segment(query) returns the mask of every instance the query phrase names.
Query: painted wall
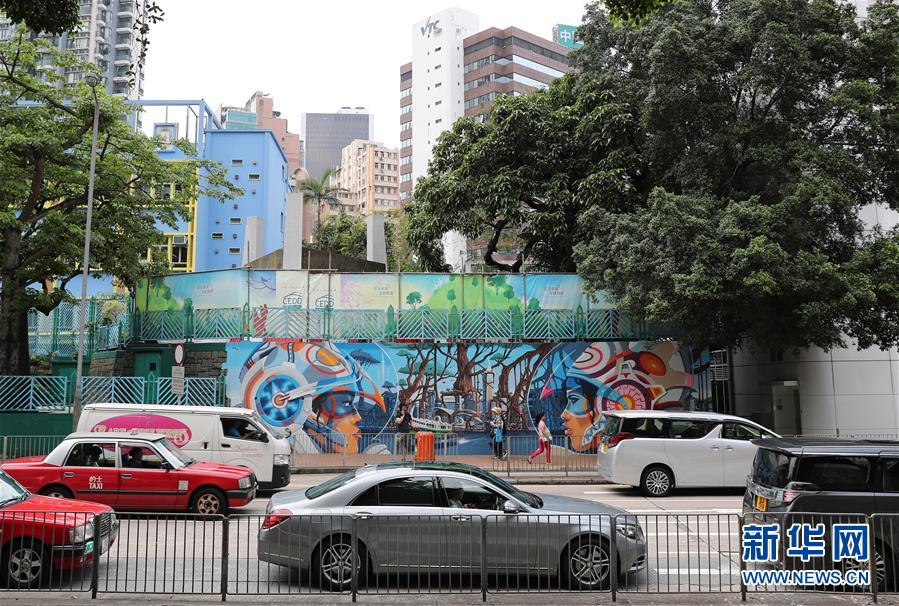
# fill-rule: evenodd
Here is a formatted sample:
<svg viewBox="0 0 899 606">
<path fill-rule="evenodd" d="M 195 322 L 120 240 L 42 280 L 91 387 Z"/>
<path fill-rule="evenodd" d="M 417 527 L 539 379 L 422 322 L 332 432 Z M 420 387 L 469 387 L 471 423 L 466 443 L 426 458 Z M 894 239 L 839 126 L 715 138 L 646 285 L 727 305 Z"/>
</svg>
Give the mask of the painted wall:
<svg viewBox="0 0 899 606">
<path fill-rule="evenodd" d="M 345 273 L 339 274 L 284 270 L 231 270 L 188 274 L 175 274 L 142 280 L 137 287 L 136 304 L 138 309 L 154 311 L 184 309 L 187 304 L 195 309 L 242 307 L 246 302 L 251 307 L 282 307 L 288 305 L 312 308 L 331 306 L 340 309 L 426 309 L 456 311 L 468 309 L 509 310 L 569 310 L 606 309 L 610 307 L 599 294 L 589 298 L 584 292 L 581 278 L 572 274 L 518 274 L 514 275 L 452 274 L 361 274 Z"/>
<path fill-rule="evenodd" d="M 201 196 L 198 201 L 196 234 L 196 271 L 224 269 L 242 265 L 242 252 L 246 244 L 246 226 L 248 217 L 262 217 L 264 229 L 264 239 L 260 247 L 262 255 L 283 247 L 282 216 L 286 195 L 289 190 L 287 161 L 271 131 L 248 131 L 223 130 L 208 132 L 206 157 L 223 165 L 231 181 L 244 190 L 244 194 L 223 203 L 206 196 Z M 225 236 L 220 240 L 212 240 L 213 232 L 221 232 Z M 229 248 L 241 248 L 241 254 L 229 254 Z M 251 174 L 260 175 L 258 180 L 248 180 Z M 231 218 L 240 219 L 240 224 L 231 224 Z M 238 167 L 232 163 L 236 160 L 242 162 Z"/>
<path fill-rule="evenodd" d="M 707 352 L 694 352 L 673 342 L 578 342 L 523 344 L 477 344 L 278 342 L 243 341 L 226 344 L 227 395 L 230 405 L 255 409 L 269 424 L 290 429 L 296 452 L 362 452 L 376 444 L 382 453 L 384 446 L 372 437 L 393 432 L 392 420 L 402 402 L 409 404 L 414 417 L 436 421 L 437 429 L 451 434 L 454 454 L 489 453 L 490 443 L 486 428 L 492 406 L 503 408 L 511 432 L 532 432 L 534 415 L 543 411 L 553 432 L 570 436 L 570 447 L 583 453 L 595 448 L 603 421 L 601 411 L 615 409 L 711 408 L 712 402 L 700 400 L 701 394 L 708 394 Z"/>
</svg>

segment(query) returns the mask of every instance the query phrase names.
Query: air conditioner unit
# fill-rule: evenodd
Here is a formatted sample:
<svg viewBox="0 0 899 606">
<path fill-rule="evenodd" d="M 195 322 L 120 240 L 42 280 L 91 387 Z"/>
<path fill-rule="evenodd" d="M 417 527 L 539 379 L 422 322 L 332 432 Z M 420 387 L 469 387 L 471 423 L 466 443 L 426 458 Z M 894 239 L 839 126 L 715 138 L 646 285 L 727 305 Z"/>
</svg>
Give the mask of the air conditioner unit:
<svg viewBox="0 0 899 606">
<path fill-rule="evenodd" d="M 172 239 L 172 243 L 175 245 L 186 245 L 187 243 L 187 236 L 174 236 Z"/>
</svg>

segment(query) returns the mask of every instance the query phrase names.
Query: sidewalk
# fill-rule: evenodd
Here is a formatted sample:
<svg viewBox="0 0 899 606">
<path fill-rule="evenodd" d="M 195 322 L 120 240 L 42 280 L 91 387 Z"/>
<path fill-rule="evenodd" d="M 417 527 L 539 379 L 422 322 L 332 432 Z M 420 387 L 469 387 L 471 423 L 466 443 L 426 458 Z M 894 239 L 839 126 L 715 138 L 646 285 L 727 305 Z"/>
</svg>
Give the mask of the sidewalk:
<svg viewBox="0 0 899 606">
<path fill-rule="evenodd" d="M 735 606 L 745 604 L 751 606 L 865 606 L 874 603 L 871 596 L 844 594 L 805 593 L 797 594 L 785 593 L 749 594 L 747 601 L 742 603 L 739 594 L 697 594 L 618 594 L 616 603 L 628 606 Z M 482 602 L 480 594 L 359 595 L 356 604 L 380 604 L 453 606 L 512 605 L 544 606 L 548 603 L 580 605 L 611 604 L 611 595 L 607 593 L 544 593 L 488 594 L 486 602 Z M 3 605 L 30 606 L 95 605 L 110 606 L 148 606 L 152 605 L 185 606 L 222 603 L 220 596 L 204 596 L 161 594 L 155 595 L 100 595 L 92 601 L 89 593 L 69 594 L 54 593 L 10 594 L 0 593 L 0 601 Z M 228 595 L 228 601 L 248 606 L 279 604 L 353 604 L 349 594 L 326 595 L 296 594 L 287 595 Z M 878 605 L 899 606 L 899 595 L 879 596 Z"/>
</svg>

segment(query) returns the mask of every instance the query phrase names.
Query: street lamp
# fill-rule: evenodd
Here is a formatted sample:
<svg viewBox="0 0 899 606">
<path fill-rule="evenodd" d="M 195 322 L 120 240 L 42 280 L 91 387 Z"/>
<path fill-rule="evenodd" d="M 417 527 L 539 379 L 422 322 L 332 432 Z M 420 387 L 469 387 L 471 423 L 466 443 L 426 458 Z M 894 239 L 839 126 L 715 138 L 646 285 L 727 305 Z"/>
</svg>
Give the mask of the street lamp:
<svg viewBox="0 0 899 606">
<path fill-rule="evenodd" d="M 77 428 L 81 411 L 82 399 L 82 384 L 87 306 L 87 294 L 90 257 L 90 248 L 92 228 L 92 217 L 99 121 L 99 102 L 96 88 L 99 83 L 99 78 L 93 74 L 87 74 L 84 81 L 92 90 L 94 101 L 94 110 L 87 199 L 85 235 L 82 270 L 82 278 L 79 317 L 79 332 L 76 367 L 76 378 L 73 405 L 73 430 Z"/>
</svg>

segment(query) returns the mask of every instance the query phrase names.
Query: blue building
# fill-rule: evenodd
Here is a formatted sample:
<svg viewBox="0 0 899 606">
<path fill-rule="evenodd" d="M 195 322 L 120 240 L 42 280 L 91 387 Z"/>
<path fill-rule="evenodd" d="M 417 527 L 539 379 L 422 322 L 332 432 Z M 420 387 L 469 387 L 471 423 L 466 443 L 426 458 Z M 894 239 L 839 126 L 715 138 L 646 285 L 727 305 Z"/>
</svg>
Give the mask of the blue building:
<svg viewBox="0 0 899 606">
<path fill-rule="evenodd" d="M 203 194 L 189 204 L 188 218 L 179 222 L 174 228 L 160 223 L 159 228 L 165 235 L 165 243 L 148 252 L 148 256 L 164 255 L 175 272 L 191 272 L 239 267 L 258 257 L 283 247 L 283 213 L 286 195 L 290 190 L 287 160 L 271 130 L 226 130 L 204 99 L 194 100 L 144 100 L 133 102 L 130 121 L 138 129 L 161 140 L 157 153 L 164 159 L 176 161 L 186 158 L 183 151 L 166 143 L 185 138 L 196 148 L 198 157 L 217 162 L 224 166 L 232 182 L 244 190 L 244 194 L 224 203 Z M 162 184 L 158 187 L 175 187 L 170 184 Z"/>
</svg>

